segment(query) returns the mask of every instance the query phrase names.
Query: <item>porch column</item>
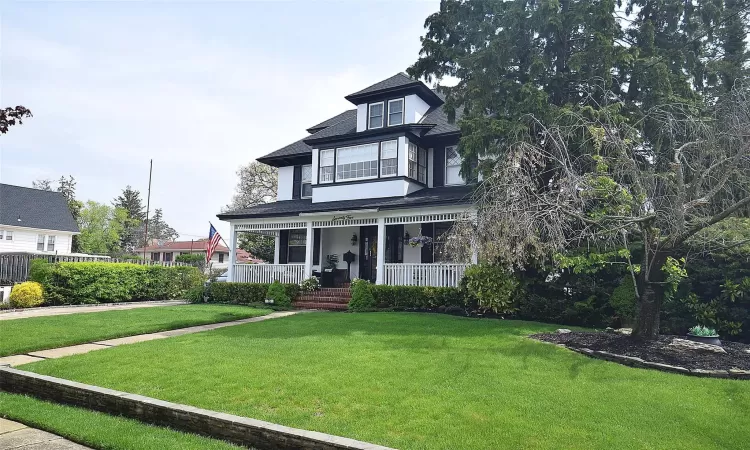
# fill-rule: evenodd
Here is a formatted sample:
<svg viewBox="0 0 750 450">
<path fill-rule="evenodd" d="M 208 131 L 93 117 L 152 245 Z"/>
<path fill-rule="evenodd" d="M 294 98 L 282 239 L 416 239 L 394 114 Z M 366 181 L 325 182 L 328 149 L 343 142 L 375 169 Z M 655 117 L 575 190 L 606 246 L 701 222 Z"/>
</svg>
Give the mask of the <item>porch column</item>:
<svg viewBox="0 0 750 450">
<path fill-rule="evenodd" d="M 234 224 L 230 223 L 230 238 L 229 261 L 229 265 L 228 270 L 227 279 L 231 282 L 235 281 L 234 275 L 234 271 L 236 262 L 237 234 L 236 229 Z"/>
<path fill-rule="evenodd" d="M 312 267 L 314 251 L 313 240 L 313 231 L 312 222 L 308 220 L 307 224 L 306 235 L 306 241 L 305 264 L 305 271 L 304 278 L 306 279 L 312 276 Z"/>
<path fill-rule="evenodd" d="M 376 284 L 384 284 L 384 275 L 385 253 L 386 242 L 385 223 L 385 218 L 379 217 L 377 222 L 378 230 L 376 272 Z"/>
<path fill-rule="evenodd" d="M 279 265 L 280 255 L 280 239 L 279 232 L 276 232 L 276 234 L 274 238 L 275 245 L 274 252 L 274 257 L 273 264 Z"/>
</svg>

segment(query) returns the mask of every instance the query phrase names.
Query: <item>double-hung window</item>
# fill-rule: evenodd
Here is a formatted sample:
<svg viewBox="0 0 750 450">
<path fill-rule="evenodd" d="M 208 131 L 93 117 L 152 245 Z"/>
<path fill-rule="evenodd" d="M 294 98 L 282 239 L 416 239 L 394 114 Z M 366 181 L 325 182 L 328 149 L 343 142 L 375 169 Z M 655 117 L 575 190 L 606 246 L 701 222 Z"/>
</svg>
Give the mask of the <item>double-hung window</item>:
<svg viewBox="0 0 750 450">
<path fill-rule="evenodd" d="M 13 232 L 11 231 L 6 231 L 5 234 L 5 239 L 8 240 L 13 240 Z"/>
<path fill-rule="evenodd" d="M 465 184 L 460 172 L 462 161 L 461 156 L 458 154 L 456 146 L 451 146 L 445 148 L 446 162 L 446 169 L 445 184 L 448 185 Z"/>
<path fill-rule="evenodd" d="M 160 257 L 161 253 L 157 252 L 153 252 L 151 255 L 152 257 L 152 261 L 160 261 Z"/>
<path fill-rule="evenodd" d="M 301 168 L 301 198 L 308 198 L 312 196 L 312 165 L 303 165 Z"/>
<path fill-rule="evenodd" d="M 388 126 L 403 125 L 403 119 L 404 99 L 398 99 L 394 100 L 388 100 Z"/>
<path fill-rule="evenodd" d="M 410 142 L 408 145 L 408 176 L 413 179 L 417 179 L 418 157 L 418 148 L 416 144 Z"/>
<path fill-rule="evenodd" d="M 381 177 L 395 176 L 398 172 L 398 140 L 393 140 L 391 141 L 386 141 L 381 143 Z"/>
<path fill-rule="evenodd" d="M 334 180 L 334 152 L 333 148 L 328 150 L 321 150 L 319 154 L 319 164 L 320 168 L 318 180 L 318 183 L 332 183 Z"/>
<path fill-rule="evenodd" d="M 418 148 L 418 181 L 425 184 L 427 183 L 427 153 L 426 149 Z"/>
<path fill-rule="evenodd" d="M 380 102 L 376 103 L 369 104 L 368 119 L 368 129 L 383 128 L 384 110 L 384 102 Z"/>
<path fill-rule="evenodd" d="M 47 251 L 51 251 L 50 252 L 55 250 L 55 245 L 56 237 L 54 236 L 48 236 L 47 239 Z"/>
<path fill-rule="evenodd" d="M 289 230 L 288 247 L 288 263 L 305 263 L 306 239 L 306 230 Z"/>
<path fill-rule="evenodd" d="M 378 175 L 378 143 L 368 144 L 350 147 L 338 148 L 336 158 L 336 181 L 342 181 L 358 179 L 376 178 Z"/>
<path fill-rule="evenodd" d="M 44 235 L 38 235 L 37 244 L 37 251 L 44 251 L 45 247 L 46 236 Z"/>
<path fill-rule="evenodd" d="M 447 239 L 447 235 L 451 228 L 452 224 L 451 222 L 440 222 L 434 224 L 433 254 L 433 258 L 434 262 L 451 262 L 450 258 L 445 247 Z"/>
</svg>

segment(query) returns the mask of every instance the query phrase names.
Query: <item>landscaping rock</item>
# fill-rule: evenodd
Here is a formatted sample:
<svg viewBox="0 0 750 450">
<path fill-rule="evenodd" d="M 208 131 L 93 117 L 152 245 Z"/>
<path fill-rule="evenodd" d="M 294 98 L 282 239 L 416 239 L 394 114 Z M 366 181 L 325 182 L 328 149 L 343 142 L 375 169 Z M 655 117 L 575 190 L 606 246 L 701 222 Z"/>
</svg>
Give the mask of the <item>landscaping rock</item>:
<svg viewBox="0 0 750 450">
<path fill-rule="evenodd" d="M 633 330 L 631 329 L 633 328 L 620 328 L 615 330 L 614 331 L 614 332 L 619 334 L 626 335 L 631 335 Z"/>
<path fill-rule="evenodd" d="M 605 332 L 608 333 L 615 333 L 615 329 L 611 327 L 606 327 Z"/>
<path fill-rule="evenodd" d="M 717 353 L 726 353 L 726 350 L 720 346 L 708 344 L 706 344 L 688 340 L 686 339 L 674 338 L 670 344 L 669 344 L 668 348 L 672 348 L 682 350 L 701 351 L 705 351 Z"/>
<path fill-rule="evenodd" d="M 556 333 L 561 334 L 567 334 L 573 332 L 569 329 L 558 329 L 557 328 Z"/>
<path fill-rule="evenodd" d="M 741 379 L 750 379 L 750 370 L 732 369 L 731 368 L 728 372 L 731 377 Z"/>
</svg>

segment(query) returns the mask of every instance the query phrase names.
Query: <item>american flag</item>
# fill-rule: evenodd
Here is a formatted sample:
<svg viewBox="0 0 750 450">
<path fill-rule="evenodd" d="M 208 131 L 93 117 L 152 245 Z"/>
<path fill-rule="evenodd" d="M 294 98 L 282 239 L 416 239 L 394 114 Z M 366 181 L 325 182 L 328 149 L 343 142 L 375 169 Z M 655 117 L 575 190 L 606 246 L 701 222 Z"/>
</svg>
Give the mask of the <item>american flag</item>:
<svg viewBox="0 0 750 450">
<path fill-rule="evenodd" d="M 211 257 L 219 243 L 221 239 L 220 235 L 211 223 L 210 227 L 209 238 L 206 244 L 206 259 L 207 263 L 210 262 Z"/>
</svg>

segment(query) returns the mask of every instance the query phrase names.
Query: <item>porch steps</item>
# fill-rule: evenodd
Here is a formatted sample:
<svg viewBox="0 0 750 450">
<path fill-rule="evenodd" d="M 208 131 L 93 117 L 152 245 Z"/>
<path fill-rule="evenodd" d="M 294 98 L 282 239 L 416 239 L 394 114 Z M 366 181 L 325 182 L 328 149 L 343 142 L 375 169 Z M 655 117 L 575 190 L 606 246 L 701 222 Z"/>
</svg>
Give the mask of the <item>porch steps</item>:
<svg viewBox="0 0 750 450">
<path fill-rule="evenodd" d="M 342 310 L 348 309 L 348 304 L 351 299 L 350 289 L 347 287 L 345 288 L 325 288 L 309 293 L 303 293 L 297 296 L 292 305 L 296 308 L 307 309 Z"/>
</svg>

